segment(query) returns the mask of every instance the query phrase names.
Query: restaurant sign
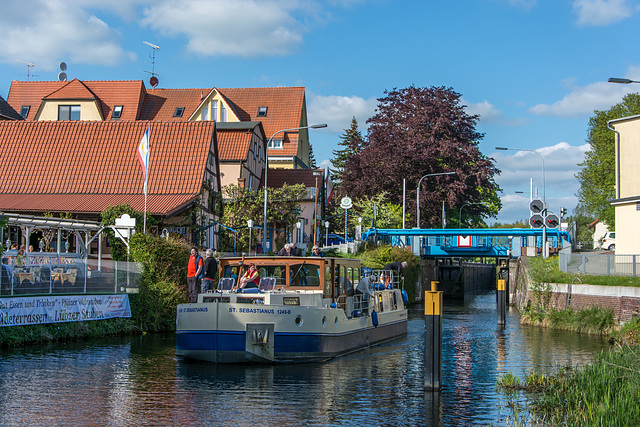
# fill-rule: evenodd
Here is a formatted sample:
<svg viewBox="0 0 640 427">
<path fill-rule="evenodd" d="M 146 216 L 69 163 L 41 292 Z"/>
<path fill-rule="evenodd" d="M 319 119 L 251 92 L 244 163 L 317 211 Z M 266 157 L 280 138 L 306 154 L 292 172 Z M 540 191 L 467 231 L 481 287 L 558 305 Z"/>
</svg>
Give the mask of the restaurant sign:
<svg viewBox="0 0 640 427">
<path fill-rule="evenodd" d="M 81 321 L 98 320 L 120 317 L 131 318 L 131 313 L 128 294 L 117 294 L 115 295 L 83 295 L 61 296 L 41 296 L 6 298 L 0 298 L 0 327 Z"/>
</svg>

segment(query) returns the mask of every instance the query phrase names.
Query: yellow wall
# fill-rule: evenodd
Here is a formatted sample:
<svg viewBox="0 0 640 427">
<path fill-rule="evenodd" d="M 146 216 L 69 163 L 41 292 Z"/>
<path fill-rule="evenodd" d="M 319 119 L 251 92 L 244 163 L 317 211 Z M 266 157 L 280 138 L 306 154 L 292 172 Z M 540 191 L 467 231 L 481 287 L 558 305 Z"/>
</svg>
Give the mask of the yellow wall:
<svg viewBox="0 0 640 427">
<path fill-rule="evenodd" d="M 240 122 L 239 118 L 238 118 L 230 107 L 224 103 L 217 92 L 213 92 L 210 96 L 199 108 L 196 112 L 192 117 L 193 121 L 203 121 L 203 111 L 208 108 L 209 120 L 213 120 L 217 122 L 221 122 L 222 112 L 222 105 L 224 104 L 227 110 L 227 117 L 226 122 Z M 217 105 L 216 117 L 211 117 L 212 113 L 212 107 Z"/>
<path fill-rule="evenodd" d="M 615 128 L 620 134 L 619 155 L 615 162 L 619 164 L 620 170 L 618 186 L 619 193 L 618 198 L 634 197 L 640 195 L 640 191 L 638 184 L 640 181 L 640 168 L 637 166 L 640 159 L 640 119 L 634 119 L 615 124 Z"/>
<path fill-rule="evenodd" d="M 627 204 L 615 206 L 616 230 L 615 242 L 616 246 L 615 254 L 640 254 L 640 211 L 636 210 L 636 202 Z"/>
<path fill-rule="evenodd" d="M 75 101 L 66 100 L 64 101 L 44 101 L 41 109 L 34 120 L 53 121 L 58 121 L 58 105 L 80 105 L 81 111 L 80 116 L 80 120 L 85 121 L 102 121 L 103 119 L 95 101 Z"/>
</svg>

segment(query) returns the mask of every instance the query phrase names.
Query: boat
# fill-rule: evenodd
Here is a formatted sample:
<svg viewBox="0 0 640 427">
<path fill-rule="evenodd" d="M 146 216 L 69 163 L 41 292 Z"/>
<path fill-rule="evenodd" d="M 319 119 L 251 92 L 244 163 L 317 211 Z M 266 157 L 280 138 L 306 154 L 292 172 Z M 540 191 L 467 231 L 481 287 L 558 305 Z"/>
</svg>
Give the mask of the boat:
<svg viewBox="0 0 640 427">
<path fill-rule="evenodd" d="M 197 303 L 178 304 L 176 326 L 176 353 L 179 358 L 219 363 L 286 363 L 324 361 L 406 335 L 407 331 L 407 295 L 400 282 L 389 277 L 390 272 L 362 271 L 359 260 L 327 257 L 259 257 L 223 257 L 219 261 L 219 281 L 216 290 L 199 294 Z M 253 262 L 260 273 L 259 287 L 250 289 L 239 289 L 238 279 Z M 361 276 L 370 278 L 369 292 L 355 292 Z"/>
</svg>

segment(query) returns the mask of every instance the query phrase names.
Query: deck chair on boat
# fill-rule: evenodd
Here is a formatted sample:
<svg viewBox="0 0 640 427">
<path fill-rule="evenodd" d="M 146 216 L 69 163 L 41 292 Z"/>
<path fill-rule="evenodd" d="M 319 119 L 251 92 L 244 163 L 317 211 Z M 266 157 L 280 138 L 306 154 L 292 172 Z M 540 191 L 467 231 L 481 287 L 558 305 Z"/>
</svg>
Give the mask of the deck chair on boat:
<svg viewBox="0 0 640 427">
<path fill-rule="evenodd" d="M 235 284 L 235 279 L 231 278 L 220 278 L 217 289 L 217 291 L 231 291 L 233 288 Z"/>
<path fill-rule="evenodd" d="M 259 287 L 258 287 L 260 292 L 264 292 L 271 291 L 275 289 L 276 282 L 276 278 L 274 277 L 262 277 L 261 279 L 260 277 Z"/>
</svg>

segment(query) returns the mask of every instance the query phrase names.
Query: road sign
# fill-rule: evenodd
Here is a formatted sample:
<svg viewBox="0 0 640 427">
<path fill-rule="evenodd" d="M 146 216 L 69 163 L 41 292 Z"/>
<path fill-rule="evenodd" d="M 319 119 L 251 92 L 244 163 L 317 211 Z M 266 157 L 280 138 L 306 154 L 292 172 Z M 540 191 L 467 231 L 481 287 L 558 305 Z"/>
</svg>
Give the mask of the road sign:
<svg viewBox="0 0 640 427">
<path fill-rule="evenodd" d="M 530 202 L 530 209 L 534 214 L 541 213 L 544 209 L 544 202 L 539 199 L 535 199 Z"/>
<path fill-rule="evenodd" d="M 560 221 L 559 217 L 555 214 L 548 214 L 545 219 L 545 223 L 547 228 L 556 228 L 560 225 Z"/>
<path fill-rule="evenodd" d="M 535 214 L 530 217 L 529 222 L 532 228 L 540 228 L 543 226 L 544 222 L 543 216 L 539 214 Z"/>
</svg>

